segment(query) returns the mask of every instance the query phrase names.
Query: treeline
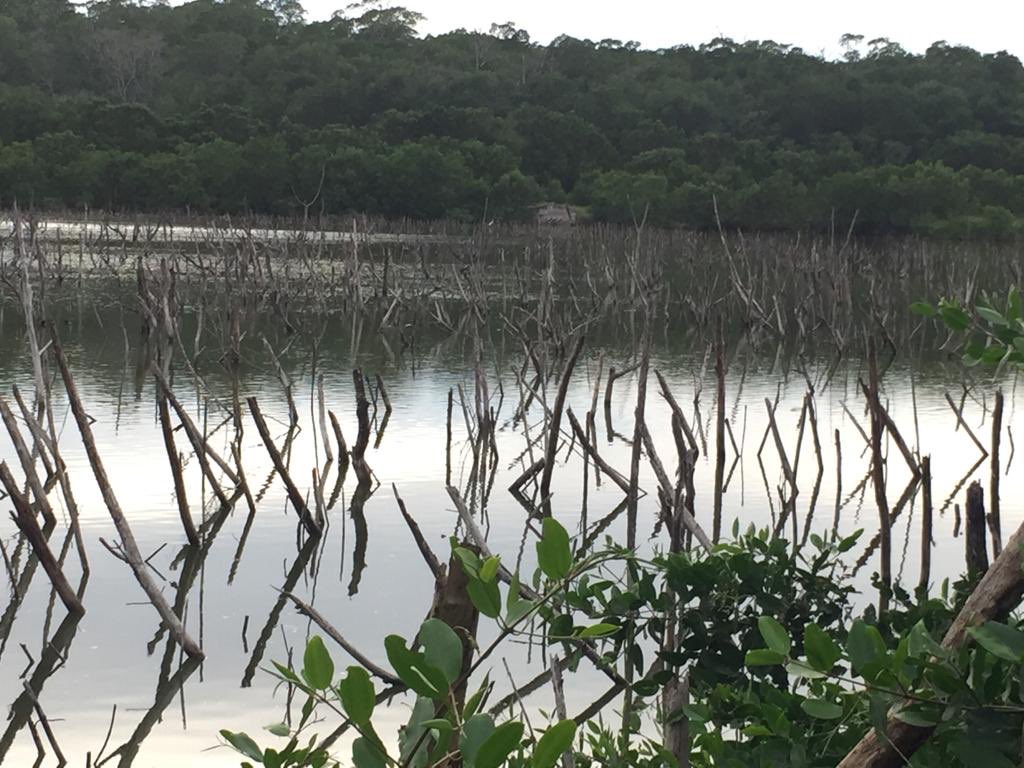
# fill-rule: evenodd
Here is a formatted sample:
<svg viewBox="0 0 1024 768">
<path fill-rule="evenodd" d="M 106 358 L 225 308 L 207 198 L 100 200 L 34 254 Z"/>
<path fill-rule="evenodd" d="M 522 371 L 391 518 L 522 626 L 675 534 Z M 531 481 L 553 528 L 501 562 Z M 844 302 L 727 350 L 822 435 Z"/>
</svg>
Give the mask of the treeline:
<svg viewBox="0 0 1024 768">
<path fill-rule="evenodd" d="M 714 227 L 714 199 L 723 225 L 763 229 L 819 228 L 856 219 L 861 232 L 913 232 L 957 236 L 1011 236 L 1024 231 L 1024 70 L 1016 57 L 936 43 L 923 55 L 910 55 L 894 42 L 846 36 L 844 59 L 833 62 L 772 41 L 739 44 L 722 38 L 701 46 L 647 51 L 628 41 L 560 38 L 545 47 L 511 24 L 496 25 L 487 33 L 460 30 L 423 40 L 415 35 L 418 15 L 400 7 L 368 5 L 340 12 L 327 22 L 308 23 L 296 0 L 196 0 L 174 8 L 158 1 L 102 0 L 78 9 L 68 0 L 4 0 L 0 5 L 0 203 L 52 207 L 288 214 L 306 210 L 426 218 L 527 218 L 538 201 L 566 202 L 579 206 L 597 220 Z"/>
</svg>

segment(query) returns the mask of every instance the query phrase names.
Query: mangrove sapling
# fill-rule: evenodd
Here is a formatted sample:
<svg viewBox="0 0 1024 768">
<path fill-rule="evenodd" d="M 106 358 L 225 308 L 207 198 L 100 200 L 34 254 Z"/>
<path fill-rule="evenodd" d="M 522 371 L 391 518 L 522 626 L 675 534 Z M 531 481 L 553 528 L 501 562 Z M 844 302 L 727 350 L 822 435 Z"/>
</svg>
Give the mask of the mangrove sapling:
<svg viewBox="0 0 1024 768">
<path fill-rule="evenodd" d="M 341 765 L 309 732 L 317 718 L 333 713 L 358 734 L 351 751 L 353 765 L 414 768 L 459 762 L 471 768 L 498 768 L 501 764 L 551 767 L 567 749 L 578 766 L 592 766 L 618 744 L 618 753 L 646 756 L 635 764 L 672 765 L 675 759 L 640 729 L 642 720 L 654 714 L 664 684 L 685 669 L 694 703 L 657 717 L 687 717 L 695 739 L 709 739 L 711 718 L 699 718 L 725 683 L 741 691 L 754 677 L 743 668 L 743 653 L 755 649 L 757 621 L 767 610 L 800 633 L 808 621 L 838 632 L 852 588 L 844 583 L 840 555 L 854 546 L 857 536 L 826 543 L 814 535 L 815 555 L 807 560 L 767 532 L 742 534 L 710 551 L 674 552 L 645 559 L 608 541 L 603 549 L 574 557 L 569 535 L 554 518 L 545 518 L 530 590 L 514 574 L 503 596 L 500 558 L 478 554 L 453 542 L 453 562 L 467 575 L 469 596 L 480 613 L 497 621 L 498 637 L 467 660 L 461 638 L 444 623 L 429 619 L 418 632 L 419 647 L 394 634 L 385 640 L 385 649 L 394 676 L 418 696 L 410 721 L 399 735 L 399 751 L 395 755 L 373 725 L 373 711 L 380 697 L 364 667 L 352 667 L 336 682 L 334 662 L 320 637 L 310 639 L 301 671 L 277 664 L 273 674 L 307 696 L 301 720 L 292 727 L 280 725 L 267 729 L 288 741 L 282 749 L 264 748 L 246 734 L 223 732 L 224 738 L 255 765 L 300 766 Z M 624 732 L 612 734 L 590 719 L 623 691 L 620 682 L 581 714 L 588 719 L 584 735 L 575 736 L 583 721 L 561 719 L 539 735 L 524 739 L 525 723 L 515 717 L 499 725 L 484 711 L 491 686 L 488 676 L 461 706 L 454 695 L 504 642 L 537 637 L 569 660 L 578 658 L 580 641 L 594 642 L 603 658 L 618 664 L 628 656 L 636 666 L 633 715 L 623 723 Z M 667 645 L 649 664 L 621 629 L 633 622 L 636 636 L 661 638 L 666 591 L 671 589 L 680 611 L 678 641 Z M 523 696 L 552 676 L 548 673 L 523 687 Z"/>
</svg>

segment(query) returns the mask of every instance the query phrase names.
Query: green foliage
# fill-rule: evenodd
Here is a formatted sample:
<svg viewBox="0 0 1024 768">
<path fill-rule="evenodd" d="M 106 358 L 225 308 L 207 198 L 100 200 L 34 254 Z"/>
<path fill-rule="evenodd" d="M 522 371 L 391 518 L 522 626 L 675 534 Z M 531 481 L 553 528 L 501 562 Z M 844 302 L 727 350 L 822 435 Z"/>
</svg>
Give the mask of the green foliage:
<svg viewBox="0 0 1024 768">
<path fill-rule="evenodd" d="M 579 768 L 607 765 L 643 768 L 672 768 L 675 762 L 656 735 L 665 724 L 686 719 L 691 737 L 690 763 L 697 768 L 753 766 L 823 767 L 836 765 L 866 731 L 883 727 L 888 716 L 935 731 L 913 760 L 917 768 L 1018 765 L 1024 718 L 1024 631 L 1017 621 L 989 622 L 969 630 L 970 644 L 953 652 L 939 644 L 965 596 L 915 599 L 896 587 L 885 623 L 876 622 L 872 610 L 856 617 L 844 555 L 856 545 L 861 532 L 845 538 L 810 535 L 808 545 L 796 548 L 764 531 L 749 530 L 707 551 L 667 553 L 646 559 L 607 540 L 603 549 L 575 557 L 565 528 L 548 517 L 538 544 L 538 566 L 531 578 L 538 595 L 502 570 L 499 561 L 452 542 L 453 551 L 471 586 L 494 585 L 507 584 L 506 616 L 497 618 L 498 638 L 465 660 L 462 641 L 452 629 L 434 618 L 423 623 L 413 643 L 395 634 L 385 639 L 385 651 L 396 676 L 417 696 L 408 721 L 398 734 L 398 754 L 392 754 L 373 725 L 377 692 L 367 671 L 351 666 L 338 684 L 332 684 L 334 663 L 319 636 L 308 640 L 301 673 L 276 664 L 276 677 L 306 697 L 298 723 L 268 726 L 269 735 L 287 742 L 282 749 L 261 746 L 247 734 L 222 731 L 222 738 L 252 765 L 293 768 L 340 765 L 308 730 L 332 710 L 357 732 L 350 759 L 356 768 L 424 768 L 455 758 L 470 768 L 554 768 L 563 752 L 571 751 Z M 489 676 L 461 705 L 455 696 L 504 641 L 527 636 L 562 645 L 571 671 L 581 656 L 575 640 L 585 637 L 605 663 L 632 667 L 632 707 L 620 728 L 609 728 L 601 720 L 552 722 L 532 733 L 511 709 L 488 712 Z M 686 670 L 690 678 L 690 702 L 673 712 L 661 709 L 664 687 Z M 676 619 L 670 634 L 665 623 L 668 609 Z"/>
<path fill-rule="evenodd" d="M 391 216 L 526 220 L 538 201 L 573 202 L 601 221 L 715 228 L 714 197 L 724 226 L 777 229 L 846 225 L 855 215 L 862 232 L 911 232 L 948 237 L 1017 237 L 1024 217 L 1024 70 L 1017 58 L 936 43 L 923 55 L 911 55 L 889 40 L 855 43 L 839 62 L 768 41 L 717 41 L 648 52 L 629 42 L 581 40 L 563 36 L 544 46 L 511 23 L 496 24 L 488 34 L 464 30 L 419 39 L 420 14 L 400 6 L 364 2 L 323 21 L 308 21 L 298 0 L 196 0 L 187 3 L 91 2 L 80 13 L 70 0 L 7 0 L 0 8 L 0 202 L 40 206 L 290 214 L 311 208 L 334 214 L 354 211 Z"/>
<path fill-rule="evenodd" d="M 333 662 L 320 636 L 313 636 L 308 642 L 305 650 L 302 674 L 304 680 L 313 689 L 324 689 L 330 687 L 333 678 L 334 670 Z"/>
<path fill-rule="evenodd" d="M 538 741 L 532 759 L 532 768 L 552 768 L 558 759 L 572 744 L 578 726 L 573 720 L 564 720 L 548 728 Z"/>
<path fill-rule="evenodd" d="M 480 746 L 473 762 L 473 768 L 499 768 L 514 751 L 520 746 L 524 731 L 524 724 L 516 721 L 509 721 L 497 727 Z"/>
<path fill-rule="evenodd" d="M 1009 363 L 1019 366 L 1024 364 L 1024 307 L 1019 289 L 1011 287 L 1004 302 L 1000 302 L 989 294 L 983 294 L 973 310 L 974 316 L 955 299 L 941 299 L 936 307 L 924 301 L 911 304 L 911 310 L 921 316 L 940 319 L 949 330 L 961 336 L 963 340 L 962 350 L 964 363 L 969 366 L 984 364 L 1001 368 Z"/>
<path fill-rule="evenodd" d="M 537 556 L 540 569 L 548 578 L 556 581 L 565 578 L 573 565 L 568 533 L 554 518 L 549 517 L 544 519 L 542 526 L 542 536 L 536 545 Z"/>
<path fill-rule="evenodd" d="M 385 647 L 389 663 L 403 683 L 420 695 L 437 700 L 445 697 L 449 688 L 449 683 L 445 674 L 441 669 L 430 664 L 424 654 L 408 648 L 405 639 L 397 635 L 389 635 L 385 640 Z"/>
<path fill-rule="evenodd" d="M 369 722 L 375 706 L 374 688 L 368 674 L 362 667 L 350 666 L 346 678 L 339 683 L 338 690 L 341 702 L 345 712 L 351 720 L 357 723 L 364 724 Z"/>
</svg>

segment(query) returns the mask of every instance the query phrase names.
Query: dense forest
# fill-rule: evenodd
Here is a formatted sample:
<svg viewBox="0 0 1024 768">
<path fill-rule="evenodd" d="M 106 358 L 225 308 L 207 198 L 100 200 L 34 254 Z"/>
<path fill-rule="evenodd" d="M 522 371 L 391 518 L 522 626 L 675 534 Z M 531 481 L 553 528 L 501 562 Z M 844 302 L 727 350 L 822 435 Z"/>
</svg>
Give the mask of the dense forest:
<svg viewBox="0 0 1024 768">
<path fill-rule="evenodd" d="M 404 8 L 368 3 L 338 11 L 329 21 L 308 22 L 297 0 L 197 0 L 173 7 L 161 1 L 104 0 L 77 6 L 67 0 L 0 0 L 0 203 L 25 207 L 280 214 L 357 212 L 418 218 L 511 219 L 528 217 L 538 201 L 570 202 L 595 220 L 714 227 L 716 198 L 722 224 L 753 229 L 819 228 L 856 221 L 861 232 L 914 232 L 951 236 L 1012 236 L 1024 231 L 1024 70 L 1018 58 L 939 43 L 914 56 L 890 40 L 845 36 L 845 56 L 835 61 L 772 41 L 739 43 L 727 39 L 651 52 L 629 41 L 561 38 L 542 46 L 512 23 L 496 24 L 487 32 L 459 30 L 422 39 L 415 31 L 420 16 Z"/>
</svg>

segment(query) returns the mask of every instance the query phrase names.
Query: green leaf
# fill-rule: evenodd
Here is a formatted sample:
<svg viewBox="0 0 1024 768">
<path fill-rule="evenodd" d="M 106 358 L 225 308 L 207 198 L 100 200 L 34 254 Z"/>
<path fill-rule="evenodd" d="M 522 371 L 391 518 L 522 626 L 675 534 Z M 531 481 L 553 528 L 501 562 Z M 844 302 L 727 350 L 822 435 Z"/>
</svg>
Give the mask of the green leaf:
<svg viewBox="0 0 1024 768">
<path fill-rule="evenodd" d="M 746 652 L 745 661 L 746 666 L 771 666 L 783 664 L 786 660 L 786 656 L 770 649 L 755 649 Z"/>
<path fill-rule="evenodd" d="M 743 728 L 742 732 L 745 736 L 749 737 L 772 736 L 773 732 L 768 728 L 762 725 L 748 725 Z"/>
<path fill-rule="evenodd" d="M 453 552 L 460 562 L 465 573 L 469 576 L 479 578 L 479 573 L 481 565 L 479 557 L 476 553 L 469 549 L 464 547 L 454 547 Z"/>
<path fill-rule="evenodd" d="M 896 708 L 893 712 L 893 717 L 910 725 L 921 727 L 929 727 L 937 725 L 941 720 L 942 710 L 938 705 L 918 704 L 914 704 L 909 706 Z"/>
<path fill-rule="evenodd" d="M 768 648 L 780 655 L 785 656 L 789 653 L 791 646 L 791 640 L 787 631 L 777 620 L 770 616 L 765 615 L 758 618 L 758 629 Z"/>
<path fill-rule="evenodd" d="M 572 560 L 569 536 L 564 527 L 553 518 L 549 517 L 543 520 L 541 540 L 536 545 L 539 566 L 543 573 L 551 580 L 560 580 L 566 577 L 571 570 Z"/>
<path fill-rule="evenodd" d="M 965 768 L 1016 768 L 1017 764 L 992 747 L 981 743 L 976 739 L 965 740 L 955 743 L 952 749 Z"/>
<path fill-rule="evenodd" d="M 577 728 L 576 723 L 572 720 L 564 720 L 547 729 L 541 737 L 534 750 L 533 759 L 533 768 L 552 768 L 562 754 L 571 747 Z"/>
<path fill-rule="evenodd" d="M 456 682 L 462 671 L 464 647 L 459 637 L 451 627 L 439 619 L 433 618 L 424 622 L 421 626 L 419 636 L 426 661 L 442 671 L 450 684 Z"/>
<path fill-rule="evenodd" d="M 350 719 L 359 724 L 367 723 L 372 716 L 375 705 L 375 692 L 374 687 L 366 670 L 358 666 L 350 666 L 347 671 L 347 675 L 339 684 L 339 692 L 343 708 Z"/>
<path fill-rule="evenodd" d="M 499 587 L 496 581 L 486 582 L 471 577 L 467 585 L 467 592 L 473 604 L 481 613 L 490 618 L 497 618 L 501 612 L 501 599 Z"/>
<path fill-rule="evenodd" d="M 874 731 L 881 741 L 885 743 L 887 738 L 886 733 L 887 722 L 889 706 L 889 702 L 885 694 L 874 692 L 869 692 L 869 715 Z"/>
<path fill-rule="evenodd" d="M 842 656 L 841 650 L 828 634 L 815 624 L 811 623 L 805 628 L 804 647 L 808 663 L 816 669 L 822 672 L 829 672 Z"/>
<path fill-rule="evenodd" d="M 787 673 L 795 677 L 801 677 L 808 680 L 815 679 L 819 679 L 825 676 L 824 672 L 819 671 L 807 663 L 797 660 L 791 660 L 786 666 Z"/>
<path fill-rule="evenodd" d="M 854 672 L 860 675 L 868 664 L 877 663 L 887 654 L 885 644 L 877 628 L 866 623 L 858 618 L 852 625 L 847 640 L 847 650 Z"/>
<path fill-rule="evenodd" d="M 500 563 L 500 556 L 492 556 L 485 561 L 480 568 L 479 573 L 479 578 L 485 582 L 490 582 L 494 581 L 498 571 Z"/>
<path fill-rule="evenodd" d="M 952 330 L 957 331 L 965 331 L 970 325 L 970 318 L 968 314 L 958 307 L 951 304 L 946 303 L 940 306 L 940 314 L 944 323 Z"/>
<path fill-rule="evenodd" d="M 976 308 L 978 315 L 991 324 L 1000 326 L 1007 325 L 1007 321 L 1001 313 L 992 308 L 978 305 Z"/>
<path fill-rule="evenodd" d="M 282 665 L 277 662 L 272 662 L 273 665 L 282 679 L 292 683 L 301 685 L 301 681 L 298 675 L 291 669 Z"/>
<path fill-rule="evenodd" d="M 936 310 L 934 306 L 927 302 L 920 301 L 910 304 L 910 311 L 915 314 L 927 317 L 932 317 L 936 315 Z"/>
<path fill-rule="evenodd" d="M 304 654 L 302 675 L 307 684 L 314 689 L 322 690 L 330 687 L 333 679 L 334 671 L 334 663 L 322 640 L 319 635 L 314 635 L 308 642 Z"/>
<path fill-rule="evenodd" d="M 1007 311 L 1006 315 L 1009 320 L 1017 320 L 1021 318 L 1022 314 L 1022 310 L 1021 295 L 1019 291 L 1016 287 L 1011 287 L 1008 293 L 1007 304 Z"/>
<path fill-rule="evenodd" d="M 907 637 L 908 643 L 908 654 L 913 657 L 934 656 L 941 658 L 948 657 L 949 652 L 933 639 L 923 620 L 919 620 L 911 630 Z"/>
<path fill-rule="evenodd" d="M 476 755 L 475 768 L 499 768 L 505 761 L 520 745 L 524 730 L 523 722 L 509 721 L 497 727 L 494 731 L 481 745 Z"/>
<path fill-rule="evenodd" d="M 464 721 L 472 717 L 482 706 L 491 689 L 491 684 L 488 673 L 475 693 L 467 700 L 463 710 L 462 717 Z"/>
<path fill-rule="evenodd" d="M 453 725 L 450 721 L 443 718 L 435 718 L 423 722 L 422 727 L 445 732 L 450 732 L 455 729 Z"/>
<path fill-rule="evenodd" d="M 421 696 L 416 699 L 408 724 L 399 731 L 399 743 L 401 762 L 411 768 L 424 768 L 429 758 L 428 744 L 426 742 L 420 743 L 414 756 L 412 750 L 419 742 L 420 738 L 425 731 L 424 723 L 435 717 L 435 705 L 431 699 Z"/>
<path fill-rule="evenodd" d="M 386 768 L 387 764 L 386 757 L 380 746 L 371 739 L 364 736 L 358 738 L 353 742 L 352 749 L 352 757 L 355 768 Z"/>
<path fill-rule="evenodd" d="M 449 684 L 445 675 L 441 670 L 427 662 L 424 654 L 407 649 L 405 638 L 396 635 L 389 635 L 385 640 L 385 647 L 389 662 L 401 680 L 418 694 L 435 699 L 443 698 L 448 692 Z"/>
<path fill-rule="evenodd" d="M 253 740 L 253 739 L 243 732 L 235 733 L 225 729 L 220 731 L 221 736 L 237 751 L 243 755 L 259 762 L 263 762 L 263 752 Z"/>
<path fill-rule="evenodd" d="M 584 628 L 579 632 L 578 637 L 582 638 L 601 637 L 607 636 L 613 634 L 618 631 L 621 627 L 617 625 L 608 623 L 599 623 Z"/>
<path fill-rule="evenodd" d="M 277 723 L 265 726 L 265 730 L 276 736 L 282 737 L 286 737 L 290 735 L 290 730 L 289 726 L 283 723 Z"/>
<path fill-rule="evenodd" d="M 522 599 L 509 600 L 507 610 L 504 621 L 506 625 L 510 626 L 514 625 L 531 611 L 535 606 L 533 601 Z"/>
<path fill-rule="evenodd" d="M 844 553 L 853 548 L 853 547 L 863 534 L 863 529 L 859 529 L 850 535 L 840 540 L 837 546 L 837 551 L 840 553 Z"/>
<path fill-rule="evenodd" d="M 968 632 L 975 641 L 987 651 L 999 658 L 1009 661 L 1019 663 L 1024 659 L 1024 633 L 1005 624 L 990 621 L 978 627 L 969 628 Z"/>
<path fill-rule="evenodd" d="M 801 707 L 805 713 L 814 718 L 825 720 L 831 720 L 840 718 L 843 713 L 843 708 L 835 703 L 820 699 L 806 699 L 801 703 Z"/>
<path fill-rule="evenodd" d="M 464 722 L 460 742 L 460 748 L 465 766 L 473 767 L 482 744 L 495 732 L 495 725 L 492 717 L 488 714 L 480 713 L 472 716 Z"/>
</svg>

